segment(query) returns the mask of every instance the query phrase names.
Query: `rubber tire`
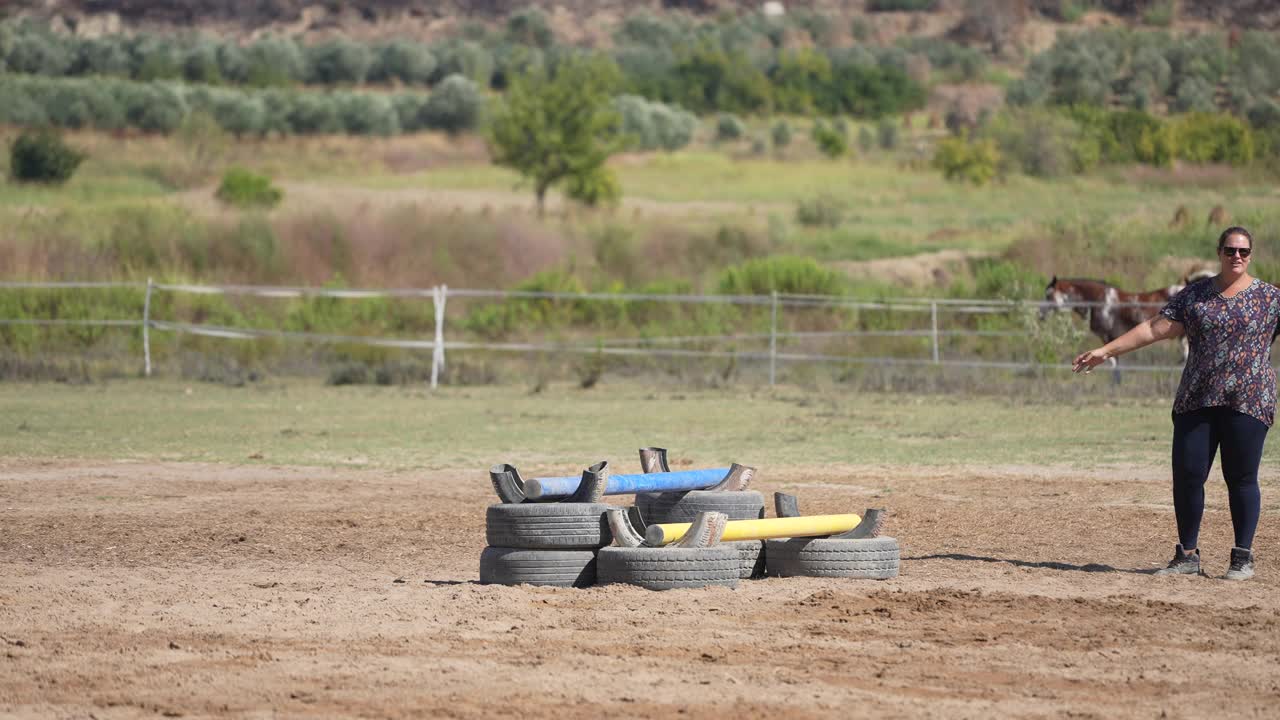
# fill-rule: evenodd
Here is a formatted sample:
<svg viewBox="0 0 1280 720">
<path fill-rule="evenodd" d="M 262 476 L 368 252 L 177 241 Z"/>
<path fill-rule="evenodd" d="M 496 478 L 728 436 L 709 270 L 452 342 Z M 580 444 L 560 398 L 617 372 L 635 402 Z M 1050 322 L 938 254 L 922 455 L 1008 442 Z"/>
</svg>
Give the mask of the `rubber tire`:
<svg viewBox="0 0 1280 720">
<path fill-rule="evenodd" d="M 572 549 L 596 549 L 610 544 L 613 539 L 604 513 L 612 506 L 604 503 L 523 503 L 519 504 L 496 504 L 488 506 L 486 514 L 486 538 L 489 546 L 506 548 L 563 550 Z"/>
<path fill-rule="evenodd" d="M 739 579 L 739 551 L 724 544 L 709 548 L 643 548 L 605 547 L 599 551 L 597 563 L 598 583 L 603 584 L 618 583 L 634 585 L 653 590 L 661 590 L 715 586 L 736 587 Z"/>
<path fill-rule="evenodd" d="M 589 550 L 534 550 L 499 547 L 485 547 L 480 558 L 480 583 L 507 585 L 523 584 L 566 587 L 588 587 L 596 582 L 596 553 Z"/>
<path fill-rule="evenodd" d="M 803 576 L 878 579 L 888 579 L 898 576 L 900 568 L 900 551 L 898 542 L 892 536 L 861 539 L 805 538 L 775 539 L 765 541 L 766 571 L 770 577 Z"/>
<path fill-rule="evenodd" d="M 722 545 L 735 548 L 739 554 L 739 579 L 754 579 L 764 577 L 766 573 L 766 558 L 763 541 L 757 540 L 723 542 Z"/>
<path fill-rule="evenodd" d="M 760 492 L 751 490 L 741 491 L 704 491 L 697 490 L 679 493 L 652 493 L 636 494 L 636 505 L 645 524 L 658 524 L 692 522 L 703 512 L 720 512 L 726 514 L 729 520 L 759 519 L 764 517 L 764 498 Z"/>
</svg>

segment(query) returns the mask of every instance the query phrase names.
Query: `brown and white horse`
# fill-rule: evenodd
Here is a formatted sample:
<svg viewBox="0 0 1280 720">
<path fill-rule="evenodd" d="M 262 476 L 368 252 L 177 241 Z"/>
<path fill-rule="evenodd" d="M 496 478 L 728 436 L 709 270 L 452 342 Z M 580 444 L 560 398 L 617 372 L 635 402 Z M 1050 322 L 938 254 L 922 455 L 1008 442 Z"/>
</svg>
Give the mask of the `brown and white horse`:
<svg viewBox="0 0 1280 720">
<path fill-rule="evenodd" d="M 1111 342 L 1158 312 L 1161 306 L 1183 288 L 1181 284 L 1143 292 L 1126 292 L 1100 280 L 1073 278 L 1059 278 L 1055 275 L 1045 289 L 1045 302 L 1041 307 L 1040 316 L 1042 320 L 1051 312 L 1069 307 L 1088 322 L 1090 330 L 1105 343 Z M 1119 382 L 1118 362 L 1113 358 L 1109 361 L 1113 368 L 1115 381 Z M 1187 349 L 1184 343 L 1183 358 L 1185 362 Z"/>
</svg>

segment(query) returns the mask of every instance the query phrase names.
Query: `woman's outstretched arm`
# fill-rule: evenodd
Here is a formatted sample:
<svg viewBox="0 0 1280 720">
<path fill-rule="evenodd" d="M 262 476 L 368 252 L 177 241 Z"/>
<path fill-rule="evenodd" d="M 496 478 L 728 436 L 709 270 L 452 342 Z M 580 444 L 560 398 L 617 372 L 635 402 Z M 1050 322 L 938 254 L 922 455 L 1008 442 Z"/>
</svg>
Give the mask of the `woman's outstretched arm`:
<svg viewBox="0 0 1280 720">
<path fill-rule="evenodd" d="M 1073 372 L 1087 371 L 1111 358 L 1117 357 L 1164 339 L 1180 337 L 1184 330 L 1183 325 L 1162 315 L 1157 315 L 1138 325 L 1120 337 L 1099 348 L 1082 353 L 1073 362 Z"/>
</svg>

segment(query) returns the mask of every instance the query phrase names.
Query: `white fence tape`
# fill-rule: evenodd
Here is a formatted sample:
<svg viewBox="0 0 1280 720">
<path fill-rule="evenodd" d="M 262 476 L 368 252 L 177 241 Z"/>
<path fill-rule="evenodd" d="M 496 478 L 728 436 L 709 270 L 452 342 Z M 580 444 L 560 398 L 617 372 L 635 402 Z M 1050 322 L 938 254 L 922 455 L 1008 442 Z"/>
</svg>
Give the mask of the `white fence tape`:
<svg viewBox="0 0 1280 720">
<path fill-rule="evenodd" d="M 1033 363 L 951 358 L 941 356 L 940 339 L 952 337 L 1020 337 L 1026 334 L 1017 331 L 953 329 L 939 328 L 939 313 L 956 315 L 997 314 L 1040 309 L 1041 302 L 991 299 L 915 298 L 885 298 L 870 300 L 841 297 L 786 294 L 764 296 L 722 295 L 651 295 L 631 293 L 570 293 L 447 288 L 353 289 L 276 286 L 165 284 L 66 282 L 56 283 L 0 282 L 0 289 L 134 289 L 146 292 L 141 319 L 0 319 L 0 325 L 61 326 L 94 326 L 142 328 L 146 373 L 151 374 L 149 329 L 232 340 L 278 339 L 326 344 L 352 344 L 432 352 L 432 387 L 436 386 L 448 350 L 480 350 L 502 352 L 568 353 L 677 358 L 728 358 L 769 361 L 771 384 L 775 362 L 826 362 L 865 365 L 908 366 L 939 366 L 999 369 L 1024 369 L 1037 366 Z M 697 304 L 726 304 L 771 307 L 771 332 L 713 336 L 684 336 L 641 338 L 609 338 L 590 343 L 505 343 L 444 340 L 445 308 L 449 297 L 498 300 L 509 299 Z M 435 325 L 433 339 L 406 339 L 230 327 L 159 320 L 151 316 L 152 293 L 165 292 L 210 295 L 243 295 L 277 299 L 324 297 L 347 299 L 393 298 L 430 300 L 433 304 Z M 777 320 L 780 308 L 824 307 L 929 314 L 930 328 L 899 330 L 778 331 Z M 930 340 L 930 358 L 879 357 L 778 351 L 777 341 L 791 339 L 876 338 L 881 337 L 923 338 Z M 663 346 L 703 343 L 749 343 L 769 341 L 766 350 L 683 349 Z M 1180 370 L 1180 365 L 1125 365 L 1125 371 L 1166 372 Z M 1065 303 L 1052 309 L 1097 308 L 1103 303 Z M 1132 303 L 1127 306 L 1159 308 L 1161 303 Z M 1069 369 L 1069 365 L 1038 365 L 1046 369 Z"/>
</svg>

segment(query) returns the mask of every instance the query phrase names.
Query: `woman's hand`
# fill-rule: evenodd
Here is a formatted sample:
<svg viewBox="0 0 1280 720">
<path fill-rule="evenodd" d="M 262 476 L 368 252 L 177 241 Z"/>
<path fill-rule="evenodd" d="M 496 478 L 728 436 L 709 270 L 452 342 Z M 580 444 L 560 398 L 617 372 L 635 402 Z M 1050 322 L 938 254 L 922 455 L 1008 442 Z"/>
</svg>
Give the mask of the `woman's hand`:
<svg viewBox="0 0 1280 720">
<path fill-rule="evenodd" d="M 1083 372 L 1087 374 L 1095 367 L 1107 361 L 1109 358 L 1102 348 L 1098 348 L 1083 353 L 1075 358 L 1072 369 L 1074 373 L 1078 373 Z"/>
</svg>

